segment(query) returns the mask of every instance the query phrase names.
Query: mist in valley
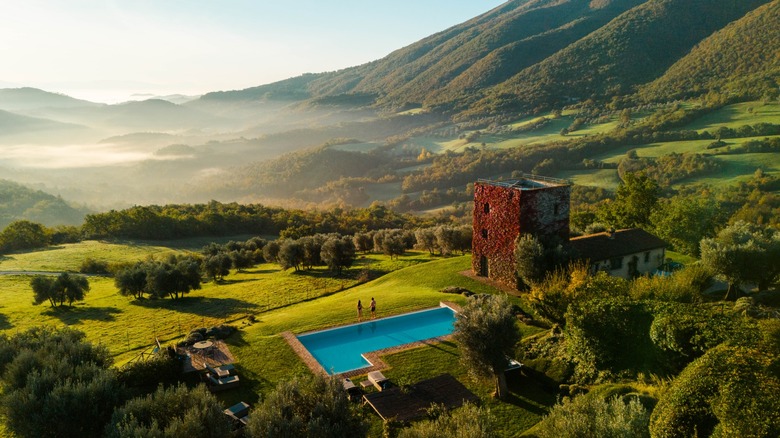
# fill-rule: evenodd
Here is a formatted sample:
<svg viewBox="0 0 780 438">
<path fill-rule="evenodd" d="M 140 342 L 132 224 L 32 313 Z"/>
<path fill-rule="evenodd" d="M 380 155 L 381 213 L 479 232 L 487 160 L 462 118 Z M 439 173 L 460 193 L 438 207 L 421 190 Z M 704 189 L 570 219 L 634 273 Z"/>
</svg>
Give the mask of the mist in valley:
<svg viewBox="0 0 780 438">
<path fill-rule="evenodd" d="M 213 199 L 224 202 L 274 202 L 274 198 L 245 186 L 240 194 L 214 185 L 241 168 L 299 150 L 320 146 L 350 130 L 349 125 L 374 120 L 378 115 L 370 110 L 346 110 L 336 107 L 317 107 L 280 100 L 229 103 L 204 101 L 197 99 L 176 103 L 159 98 L 108 105 L 70 98 L 66 96 L 29 88 L 0 90 L 0 161 L 0 178 L 60 196 L 68 201 L 96 211 L 133 205 L 206 202 Z"/>
</svg>

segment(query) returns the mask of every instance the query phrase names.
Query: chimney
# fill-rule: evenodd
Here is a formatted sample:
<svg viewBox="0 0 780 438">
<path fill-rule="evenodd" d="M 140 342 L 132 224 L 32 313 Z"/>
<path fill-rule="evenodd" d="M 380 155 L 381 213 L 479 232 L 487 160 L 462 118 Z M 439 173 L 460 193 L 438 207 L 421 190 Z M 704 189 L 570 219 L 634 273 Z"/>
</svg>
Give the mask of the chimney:
<svg viewBox="0 0 780 438">
<path fill-rule="evenodd" d="M 616 232 L 614 228 L 611 228 L 607 231 L 608 237 L 610 240 L 614 240 L 615 236 L 615 232 Z"/>
</svg>

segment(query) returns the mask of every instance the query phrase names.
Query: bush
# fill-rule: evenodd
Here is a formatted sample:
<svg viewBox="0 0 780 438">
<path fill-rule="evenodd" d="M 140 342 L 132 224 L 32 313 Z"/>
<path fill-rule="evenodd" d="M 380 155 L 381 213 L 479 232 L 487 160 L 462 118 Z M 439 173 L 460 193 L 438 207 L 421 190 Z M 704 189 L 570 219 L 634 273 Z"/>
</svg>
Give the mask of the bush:
<svg viewBox="0 0 780 438">
<path fill-rule="evenodd" d="M 219 401 L 201 385 L 191 390 L 183 385 L 167 388 L 159 387 L 156 392 L 146 397 L 133 399 L 115 411 L 109 424 L 105 429 L 105 436 L 113 438 L 150 436 L 163 437 L 187 437 L 220 438 L 230 435 L 231 425 Z"/>
<path fill-rule="evenodd" d="M 723 344 L 711 350 L 685 368 L 662 395 L 650 418 L 650 430 L 653 436 L 661 437 L 672 436 L 712 436 L 769 437 L 780 436 L 780 380 L 776 368 L 777 351 Z"/>
<path fill-rule="evenodd" d="M 159 384 L 169 385 L 178 382 L 181 375 L 182 367 L 182 363 L 178 360 L 174 354 L 170 354 L 168 350 L 164 350 L 155 354 L 150 358 L 146 360 L 138 360 L 127 364 L 120 368 L 118 374 L 119 381 L 128 387 L 133 387 L 150 390 L 154 390 Z"/>
<path fill-rule="evenodd" d="M 331 437 L 335 438 L 366 437 L 368 426 L 348 399 L 339 380 L 318 375 L 306 378 L 301 377 L 288 381 L 281 382 L 276 389 L 266 396 L 262 404 L 257 406 L 250 417 L 247 426 L 247 436 L 252 437 L 285 436 L 316 436 L 322 438 Z"/>
<path fill-rule="evenodd" d="M 124 401 L 125 392 L 117 380 L 115 372 L 110 367 L 111 359 L 107 349 L 84 342 L 84 333 L 70 329 L 33 328 L 9 338 L 0 337 L 0 366 L 3 370 L 3 394 L 0 400 L 8 428 L 18 437 L 71 437 L 98 436 L 109 419 L 114 408 Z"/>
<path fill-rule="evenodd" d="M 591 394 L 569 398 L 564 398 L 562 403 L 555 405 L 547 416 L 543 418 L 534 431 L 539 438 L 561 438 L 590 436 L 603 438 L 644 437 L 649 437 L 648 425 L 650 414 L 637 397 L 629 397 L 627 401 L 617 396 L 606 400 Z"/>
<path fill-rule="evenodd" d="M 440 409 L 430 409 L 434 416 L 431 420 L 417 422 L 409 428 L 403 429 L 398 433 L 397 438 L 448 438 L 452 437 L 465 438 L 490 438 L 498 436 L 493 425 L 494 420 L 489 411 L 467 403 L 462 407 L 453 411 L 444 411 Z"/>
<path fill-rule="evenodd" d="M 569 352 L 575 364 L 575 375 L 578 380 L 583 381 L 595 380 L 605 374 L 644 371 L 648 366 L 653 367 L 655 349 L 648 334 L 652 319 L 652 314 L 645 304 L 618 298 L 594 300 L 570 306 L 566 316 L 566 333 Z"/>
<path fill-rule="evenodd" d="M 86 258 L 82 263 L 79 269 L 79 272 L 85 274 L 109 274 L 109 266 L 108 262 L 104 261 L 100 261 L 89 258 Z"/>
</svg>

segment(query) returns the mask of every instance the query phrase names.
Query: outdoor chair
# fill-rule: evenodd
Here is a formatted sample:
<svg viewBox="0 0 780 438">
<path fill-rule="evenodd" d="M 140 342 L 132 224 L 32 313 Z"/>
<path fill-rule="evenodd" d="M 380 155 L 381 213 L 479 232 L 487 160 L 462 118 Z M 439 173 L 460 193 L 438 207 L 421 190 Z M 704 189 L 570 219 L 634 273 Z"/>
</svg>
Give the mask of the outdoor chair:
<svg viewBox="0 0 780 438">
<path fill-rule="evenodd" d="M 367 379 L 380 391 L 384 390 L 389 385 L 389 380 L 379 371 L 368 372 Z"/>
<path fill-rule="evenodd" d="M 227 377 L 230 375 L 230 371 L 221 367 L 213 367 L 207 363 L 206 362 L 205 367 L 211 374 L 212 374 L 218 377 L 219 378 Z"/>
<path fill-rule="evenodd" d="M 246 424 L 246 418 L 249 412 L 249 404 L 242 401 L 224 410 L 224 413 L 233 420 L 235 425 L 242 426 Z"/>
<path fill-rule="evenodd" d="M 209 381 L 209 391 L 215 392 L 229 389 L 239 386 L 239 376 L 231 376 L 219 378 L 207 372 L 207 377 Z"/>
</svg>

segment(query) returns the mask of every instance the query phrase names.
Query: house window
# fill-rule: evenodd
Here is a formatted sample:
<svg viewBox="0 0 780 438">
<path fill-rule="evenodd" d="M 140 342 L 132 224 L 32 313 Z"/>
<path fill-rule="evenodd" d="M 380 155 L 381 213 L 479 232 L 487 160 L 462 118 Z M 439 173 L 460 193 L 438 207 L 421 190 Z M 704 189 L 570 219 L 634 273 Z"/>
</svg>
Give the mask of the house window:
<svg viewBox="0 0 780 438">
<path fill-rule="evenodd" d="M 644 257 L 644 261 L 645 263 L 649 263 L 650 261 L 650 252 L 648 251 L 649 252 L 645 252 Z"/>
<path fill-rule="evenodd" d="M 613 270 L 621 269 L 622 267 L 623 257 L 615 257 L 610 260 L 610 269 Z"/>
<path fill-rule="evenodd" d="M 489 203 L 484 203 L 483 209 L 485 214 L 488 214 L 490 211 L 490 207 Z"/>
<path fill-rule="evenodd" d="M 488 230 L 486 229 L 482 229 L 481 232 L 482 237 L 485 239 L 489 238 L 488 237 Z"/>
</svg>

